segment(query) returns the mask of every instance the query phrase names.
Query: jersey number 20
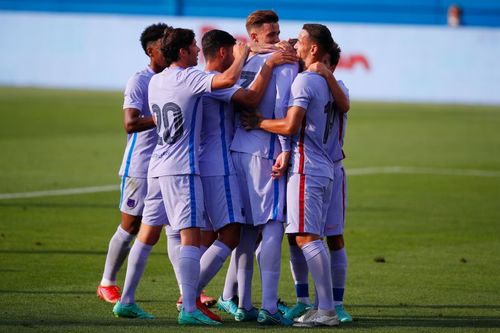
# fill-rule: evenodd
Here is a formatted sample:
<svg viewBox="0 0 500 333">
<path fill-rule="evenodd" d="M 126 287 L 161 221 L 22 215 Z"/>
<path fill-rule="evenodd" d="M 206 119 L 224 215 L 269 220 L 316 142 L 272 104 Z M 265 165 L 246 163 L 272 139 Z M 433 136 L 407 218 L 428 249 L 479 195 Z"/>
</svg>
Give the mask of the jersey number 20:
<svg viewBox="0 0 500 333">
<path fill-rule="evenodd" d="M 183 116 L 180 108 L 177 104 L 173 103 L 167 103 L 161 108 L 155 104 L 152 105 L 152 110 L 155 115 L 157 124 L 158 142 L 159 145 L 168 144 L 172 144 L 176 142 L 182 135 L 184 131 L 183 122 Z M 169 112 L 172 120 L 172 124 L 169 123 Z"/>
</svg>

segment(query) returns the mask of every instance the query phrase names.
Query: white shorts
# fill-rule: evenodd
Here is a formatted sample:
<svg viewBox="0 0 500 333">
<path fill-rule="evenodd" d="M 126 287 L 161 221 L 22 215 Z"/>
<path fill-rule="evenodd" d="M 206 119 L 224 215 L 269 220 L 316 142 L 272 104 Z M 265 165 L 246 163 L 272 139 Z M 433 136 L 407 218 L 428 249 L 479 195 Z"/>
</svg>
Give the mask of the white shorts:
<svg viewBox="0 0 500 333">
<path fill-rule="evenodd" d="M 324 234 L 326 236 L 330 236 L 343 235 L 344 231 L 345 219 L 347 203 L 347 188 L 345 171 L 341 161 L 336 163 L 335 164 L 335 169 L 331 202 L 327 212 L 326 223 Z"/>
<path fill-rule="evenodd" d="M 244 209 L 244 214 L 247 224 L 252 224 L 256 226 L 264 224 L 271 220 L 284 221 L 285 193 L 285 187 L 286 181 L 285 177 L 275 180 L 271 178 L 272 167 L 275 161 L 250 154 L 237 152 L 232 152 L 233 161 L 236 171 L 242 200 Z"/>
<path fill-rule="evenodd" d="M 121 186 L 120 204 L 119 205 L 120 211 L 126 214 L 134 216 L 142 216 L 144 207 L 144 201 L 147 194 L 147 178 L 122 177 Z"/>
<path fill-rule="evenodd" d="M 243 215 L 243 208 L 236 175 L 230 175 L 226 176 L 217 176 L 201 177 L 205 202 L 205 214 L 207 218 L 205 230 L 216 231 L 233 222 L 241 223 L 245 223 Z"/>
<path fill-rule="evenodd" d="M 285 232 L 288 234 L 299 233 L 307 233 L 322 236 L 325 228 L 326 215 L 331 198 L 333 181 L 326 177 L 322 177 L 291 173 L 288 180 L 287 187 L 287 224 Z"/>
<path fill-rule="evenodd" d="M 200 177 L 197 175 L 176 175 L 172 176 L 152 177 L 148 179 L 148 193 L 146 197 L 142 223 L 152 226 L 159 226 L 169 224 L 174 231 L 195 227 L 201 228 L 206 225 L 203 218 L 204 210 L 204 205 L 203 192 Z"/>
</svg>

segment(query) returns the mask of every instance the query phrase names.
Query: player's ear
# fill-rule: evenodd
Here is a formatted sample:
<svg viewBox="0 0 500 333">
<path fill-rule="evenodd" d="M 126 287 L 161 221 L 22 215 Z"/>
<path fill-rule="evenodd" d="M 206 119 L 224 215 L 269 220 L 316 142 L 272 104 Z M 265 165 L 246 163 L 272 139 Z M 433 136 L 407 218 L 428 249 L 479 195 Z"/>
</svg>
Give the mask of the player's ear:
<svg viewBox="0 0 500 333">
<path fill-rule="evenodd" d="M 257 37 L 257 33 L 255 32 L 251 32 L 250 34 L 250 38 L 252 42 L 258 42 Z"/>
<path fill-rule="evenodd" d="M 224 58 L 226 54 L 226 49 L 224 47 L 220 47 L 218 51 L 218 55 L 220 59 L 224 59 Z"/>
<path fill-rule="evenodd" d="M 312 44 L 310 48 L 310 51 L 311 55 L 315 56 L 319 51 L 318 45 L 316 44 Z"/>
</svg>

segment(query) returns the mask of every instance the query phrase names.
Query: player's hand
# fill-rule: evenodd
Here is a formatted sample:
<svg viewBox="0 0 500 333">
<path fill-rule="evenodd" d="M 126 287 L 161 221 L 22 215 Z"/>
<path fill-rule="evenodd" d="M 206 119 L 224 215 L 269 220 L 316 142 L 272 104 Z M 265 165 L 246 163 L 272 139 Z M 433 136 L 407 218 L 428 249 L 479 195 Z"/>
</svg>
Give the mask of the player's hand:
<svg viewBox="0 0 500 333">
<path fill-rule="evenodd" d="M 274 52 L 275 51 L 279 49 L 278 47 L 273 44 L 262 43 L 258 43 L 253 41 L 252 42 L 248 42 L 247 44 L 252 52 L 261 54 Z"/>
<path fill-rule="evenodd" d="M 332 72 L 330 70 L 324 63 L 320 62 L 314 62 L 316 63 L 312 63 L 307 69 L 308 71 L 315 72 L 321 75 L 326 78 L 331 75 L 332 75 Z"/>
<path fill-rule="evenodd" d="M 296 52 L 293 46 L 290 42 L 290 40 L 287 41 L 283 40 L 279 42 L 274 45 L 280 50 L 290 53 L 296 53 Z"/>
<path fill-rule="evenodd" d="M 247 130 L 251 130 L 259 127 L 260 123 L 263 119 L 261 115 L 260 114 L 256 112 L 246 111 L 242 111 L 240 114 L 240 120 L 243 127 Z"/>
<path fill-rule="evenodd" d="M 237 41 L 233 48 L 233 55 L 235 59 L 238 59 L 245 58 L 248 56 L 250 49 L 246 43 L 239 41 Z"/>
<path fill-rule="evenodd" d="M 274 165 L 272 166 L 272 170 L 271 177 L 274 179 L 278 179 L 284 175 L 287 169 L 289 164 L 290 152 L 288 151 L 284 151 L 279 154 Z"/>
<path fill-rule="evenodd" d="M 269 57 L 267 61 L 268 65 L 272 67 L 287 63 L 291 64 L 295 63 L 299 60 L 298 59 L 296 52 L 291 53 L 289 52 L 285 52 L 280 50 L 275 52 Z"/>
</svg>

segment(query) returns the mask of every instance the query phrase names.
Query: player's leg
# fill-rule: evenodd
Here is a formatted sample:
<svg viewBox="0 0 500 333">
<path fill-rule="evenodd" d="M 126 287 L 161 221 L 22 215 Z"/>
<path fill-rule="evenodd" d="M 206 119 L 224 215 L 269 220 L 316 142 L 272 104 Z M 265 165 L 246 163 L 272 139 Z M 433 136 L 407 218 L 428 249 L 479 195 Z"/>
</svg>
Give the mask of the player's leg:
<svg viewBox="0 0 500 333">
<path fill-rule="evenodd" d="M 115 306 L 113 310 L 115 316 L 121 317 L 144 318 L 153 318 L 153 316 L 145 312 L 135 304 L 135 292 L 142 276 L 152 247 L 156 244 L 159 238 L 164 224 L 169 223 L 165 211 L 161 191 L 158 178 L 150 178 L 148 181 L 148 193 L 145 200 L 145 205 L 143 215 L 143 221 L 136 240 L 133 245 L 129 255 L 124 287 L 121 299 Z"/>
<path fill-rule="evenodd" d="M 252 299 L 252 283 L 254 256 L 255 246 L 259 231 L 253 224 L 254 219 L 252 209 L 249 192 L 253 186 L 250 176 L 249 166 L 251 155 L 243 153 L 233 152 L 232 155 L 233 162 L 237 173 L 237 177 L 241 198 L 243 204 L 244 216 L 246 224 L 242 225 L 239 245 L 235 249 L 235 256 L 238 296 L 238 309 L 234 319 L 238 321 L 255 320 L 257 312 L 253 306 Z"/>
<path fill-rule="evenodd" d="M 199 283 L 200 265 L 200 258 L 201 230 L 205 225 L 203 217 L 204 205 L 202 184 L 199 176 L 193 175 L 179 175 L 175 176 L 169 176 L 159 177 L 164 206 L 168 219 L 174 230 L 180 230 L 181 244 L 179 250 L 178 264 L 179 272 L 179 277 L 182 290 L 183 300 L 182 308 L 179 314 L 178 320 L 179 324 L 194 324 L 217 325 L 220 323 L 210 319 L 198 309 L 196 300 L 198 295 L 197 288 Z"/>
<path fill-rule="evenodd" d="M 262 287 L 262 308 L 272 315 L 276 314 L 278 311 L 278 288 L 281 265 L 281 246 L 283 235 L 283 224 L 279 221 L 270 221 L 262 227 L 262 240 L 260 244 L 260 250 L 261 254 L 258 257 L 258 261 L 261 275 Z"/>
<path fill-rule="evenodd" d="M 333 187 L 332 199 L 327 216 L 327 220 L 325 229 L 325 233 L 327 237 L 327 242 L 330 252 L 330 263 L 332 278 L 332 284 L 335 308 L 340 321 L 343 322 L 351 322 L 352 318 L 343 306 L 343 300 L 347 271 L 347 258 L 343 235 L 344 231 L 346 207 L 347 203 L 347 191 L 345 173 L 340 161 L 336 166 L 335 171 L 335 177 Z"/>
<path fill-rule="evenodd" d="M 301 316 L 311 308 L 309 295 L 308 274 L 309 272 L 306 260 L 302 251 L 298 246 L 294 235 L 288 235 L 288 239 L 290 255 L 290 266 L 295 287 L 297 300 L 296 304 L 285 313 L 285 317 L 292 320 Z"/>
<path fill-rule="evenodd" d="M 177 284 L 179 288 L 179 293 L 180 295 L 176 303 L 176 307 L 179 312 L 182 305 L 182 290 L 180 282 L 179 274 L 178 261 L 179 251 L 181 242 L 180 239 L 180 232 L 175 230 L 169 225 L 165 225 L 165 233 L 167 237 L 167 252 L 168 256 L 173 268 Z"/>
<path fill-rule="evenodd" d="M 285 197 L 285 178 L 273 179 L 269 176 L 272 172 L 273 160 L 253 156 L 249 162 L 250 178 L 253 186 L 249 192 L 253 210 L 254 224 L 261 228 L 262 239 L 259 245 L 257 259 L 259 266 L 261 276 L 262 290 L 262 305 L 257 318 L 258 322 L 265 325 L 291 325 L 291 321 L 285 320 L 282 314 L 278 309 L 278 291 L 281 263 L 281 247 L 283 236 L 283 222 L 284 218 L 283 214 Z"/>
<path fill-rule="evenodd" d="M 97 290 L 97 295 L 102 299 L 111 303 L 116 303 L 120 297 L 119 289 L 116 284 L 117 274 L 126 258 L 130 250 L 130 244 L 137 234 L 140 226 L 144 205 L 144 201 L 147 191 L 147 180 L 145 179 L 124 177 L 122 180 L 123 184 L 122 189 L 122 202 L 120 203 L 121 217 L 121 223 L 112 237 L 109 243 L 103 274 L 100 285 Z"/>
<path fill-rule="evenodd" d="M 236 251 L 233 249 L 226 275 L 224 286 L 222 294 L 217 301 L 217 305 L 218 309 L 226 312 L 234 316 L 236 313 L 238 306 L 238 287 L 237 276 L 236 255 Z"/>
<path fill-rule="evenodd" d="M 324 230 L 326 213 L 331 197 L 331 192 L 332 180 L 322 177 L 316 177 L 297 174 L 291 174 L 288 184 L 287 196 L 288 214 L 288 223 L 286 231 L 290 234 L 295 234 L 296 243 L 301 248 L 307 263 L 308 268 L 311 273 L 317 292 L 318 306 L 318 310 L 314 317 L 306 325 L 314 325 L 317 321 L 329 326 L 338 325 L 338 320 L 335 316 L 333 301 L 331 277 L 328 252 L 324 243 L 321 238 Z"/>
</svg>

